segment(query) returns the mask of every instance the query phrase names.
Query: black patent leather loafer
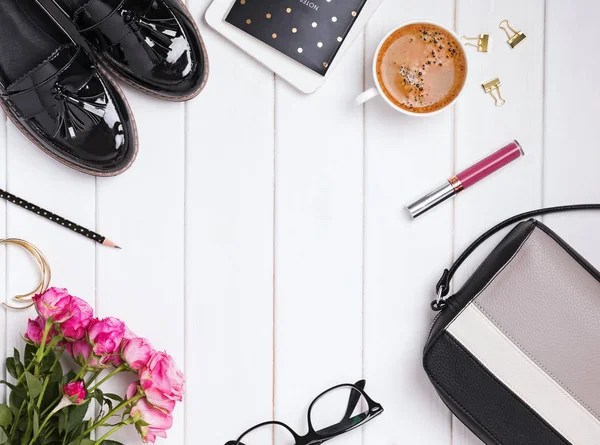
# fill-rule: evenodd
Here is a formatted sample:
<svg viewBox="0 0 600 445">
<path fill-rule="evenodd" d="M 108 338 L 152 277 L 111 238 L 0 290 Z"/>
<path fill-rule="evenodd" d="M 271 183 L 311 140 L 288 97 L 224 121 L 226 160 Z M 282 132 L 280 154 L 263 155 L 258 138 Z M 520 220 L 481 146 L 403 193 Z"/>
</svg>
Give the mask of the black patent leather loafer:
<svg viewBox="0 0 600 445">
<path fill-rule="evenodd" d="M 113 176 L 123 172 L 131 166 L 137 154 L 137 133 L 127 103 L 119 91 L 106 76 L 99 72 L 83 48 L 75 44 L 34 0 L 0 0 L 0 103 L 10 118 L 25 135 L 51 157 L 76 170 L 98 176 Z"/>
<path fill-rule="evenodd" d="M 117 77 L 136 88 L 157 98 L 174 101 L 186 101 L 198 95 L 206 83 L 208 75 L 208 62 L 205 47 L 196 24 L 185 5 L 178 0 L 53 0 L 67 16 L 80 34 L 98 55 L 102 64 L 106 67 Z"/>
</svg>

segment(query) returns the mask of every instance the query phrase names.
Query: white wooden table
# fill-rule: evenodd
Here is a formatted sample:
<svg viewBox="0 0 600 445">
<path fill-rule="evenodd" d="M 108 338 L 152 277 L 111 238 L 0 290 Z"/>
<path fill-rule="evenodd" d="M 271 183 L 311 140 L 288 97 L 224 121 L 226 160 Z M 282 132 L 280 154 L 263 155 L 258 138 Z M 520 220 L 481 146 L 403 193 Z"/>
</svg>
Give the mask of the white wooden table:
<svg viewBox="0 0 600 445">
<path fill-rule="evenodd" d="M 346 445 L 463 445 L 479 443 L 439 402 L 421 367 L 421 352 L 433 313 L 428 309 L 434 286 L 443 269 L 483 230 L 514 213 L 546 205 L 600 201 L 600 181 L 598 55 L 600 3 L 589 0 L 386 0 L 327 84 L 313 96 L 302 95 L 206 27 L 202 17 L 211 0 L 187 0 L 201 26 L 210 53 L 211 75 L 207 88 L 197 99 L 185 105 L 159 102 L 126 88 L 140 129 L 140 156 L 131 170 L 118 178 L 97 179 L 71 171 L 48 158 L 3 118 L 0 123 L 0 184 L 11 191 L 108 236 L 124 246 L 122 252 L 97 246 L 20 209 L 0 202 L 0 236 L 23 237 L 43 249 L 54 270 L 53 283 L 91 301 L 100 316 L 116 315 L 176 358 L 187 374 L 187 400 L 176 412 L 176 424 L 164 444 L 222 445 L 256 423 L 276 417 L 305 434 L 307 405 L 322 390 L 338 383 L 367 378 L 367 392 L 384 406 L 386 412 L 362 429 L 335 440 Z M 471 74 L 468 88 L 453 110 L 423 120 L 398 115 L 377 98 L 363 108 L 352 105 L 354 96 L 372 84 L 370 62 L 379 39 L 396 24 L 422 17 L 456 28 L 459 35 L 491 34 L 494 46 L 488 54 L 469 51 Z M 527 156 L 515 165 L 411 223 L 402 206 L 450 175 L 514 138 L 521 141 Z M 599 214 L 546 217 L 545 221 L 593 263 L 600 265 Z M 0 256 L 0 293 L 7 298 L 32 286 L 36 268 L 19 250 L 11 248 Z M 6 341 L 0 342 L 0 357 L 20 343 L 28 313 L 0 312 L 0 324 L 5 324 Z M 497 76 L 502 80 L 506 106 L 496 109 L 479 84 Z M 505 18 L 528 36 L 517 49 L 511 49 L 498 25 Z M 461 271 L 457 285 L 473 271 L 489 244 Z M 125 434 L 127 443 L 138 443 L 134 434 Z"/>
</svg>

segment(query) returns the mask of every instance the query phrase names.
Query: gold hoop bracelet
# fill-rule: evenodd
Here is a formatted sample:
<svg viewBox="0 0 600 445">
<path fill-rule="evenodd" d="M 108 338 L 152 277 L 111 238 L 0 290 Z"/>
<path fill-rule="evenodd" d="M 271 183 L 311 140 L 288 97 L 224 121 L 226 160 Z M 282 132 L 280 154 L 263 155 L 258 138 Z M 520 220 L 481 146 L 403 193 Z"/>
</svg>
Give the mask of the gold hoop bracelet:
<svg viewBox="0 0 600 445">
<path fill-rule="evenodd" d="M 33 306 L 32 299 L 34 295 L 43 293 L 48 289 L 51 279 L 51 269 L 48 262 L 43 254 L 37 247 L 25 240 L 13 238 L 7 239 L 0 239 L 0 244 L 15 245 L 21 247 L 32 255 L 35 259 L 40 267 L 41 277 L 39 283 L 32 291 L 25 294 L 17 295 L 12 298 L 19 302 L 28 302 L 27 306 L 12 306 L 5 303 L 1 304 L 6 308 L 17 310 L 25 310 Z"/>
</svg>

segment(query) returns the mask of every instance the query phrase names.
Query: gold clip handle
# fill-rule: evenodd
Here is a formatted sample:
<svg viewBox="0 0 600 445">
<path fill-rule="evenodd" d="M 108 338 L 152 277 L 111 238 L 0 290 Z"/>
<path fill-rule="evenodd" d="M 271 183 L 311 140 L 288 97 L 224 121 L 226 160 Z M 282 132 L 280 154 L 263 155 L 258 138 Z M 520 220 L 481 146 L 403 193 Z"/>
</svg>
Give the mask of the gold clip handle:
<svg viewBox="0 0 600 445">
<path fill-rule="evenodd" d="M 526 35 L 522 31 L 518 31 L 511 27 L 507 19 L 505 19 L 500 23 L 499 28 L 503 30 L 507 34 L 508 39 L 507 43 L 513 48 L 520 44 L 522 41 L 526 39 Z M 512 31 L 512 34 L 508 31 Z"/>
<path fill-rule="evenodd" d="M 499 89 L 495 89 L 489 92 L 489 94 L 493 97 L 495 104 L 496 107 L 502 107 L 506 102 L 502 97 Z"/>
<path fill-rule="evenodd" d="M 461 39 L 465 40 L 464 45 L 469 46 L 477 48 L 479 52 L 488 52 L 489 34 L 481 34 L 476 37 L 470 37 L 462 35 Z M 476 44 L 471 42 L 476 40 Z"/>
<path fill-rule="evenodd" d="M 510 26 L 509 22 L 505 19 L 500 23 L 499 28 L 503 30 L 506 34 L 509 39 L 519 32 Z M 513 32 L 513 34 L 509 34 L 509 30 Z"/>
<path fill-rule="evenodd" d="M 494 100 L 496 107 L 501 107 L 507 102 L 502 98 L 500 90 L 501 83 L 499 78 L 495 78 L 490 81 L 482 84 L 485 93 L 490 94 Z"/>
</svg>

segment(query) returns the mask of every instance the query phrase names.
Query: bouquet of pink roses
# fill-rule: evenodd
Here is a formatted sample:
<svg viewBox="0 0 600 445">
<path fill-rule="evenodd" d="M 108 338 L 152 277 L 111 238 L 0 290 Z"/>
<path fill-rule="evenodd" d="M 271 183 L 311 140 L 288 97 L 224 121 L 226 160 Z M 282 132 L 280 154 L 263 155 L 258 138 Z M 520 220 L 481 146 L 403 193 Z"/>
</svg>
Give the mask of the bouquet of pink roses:
<svg viewBox="0 0 600 445">
<path fill-rule="evenodd" d="M 114 432 L 128 425 L 134 425 L 143 441 L 154 443 L 157 437 L 165 437 L 173 422 L 172 413 L 176 403 L 182 401 L 184 389 L 184 378 L 167 352 L 155 351 L 148 341 L 133 334 L 122 321 L 111 317 L 103 319 L 94 318 L 92 308 L 82 299 L 72 296 L 64 289 L 51 288 L 42 295 L 36 295 L 33 300 L 39 317 L 29 321 L 25 339 L 27 343 L 22 358 L 18 350 L 14 349 L 14 356 L 6 360 L 7 370 L 14 382 L 1 381 L 10 388 L 9 404 L 0 406 L 0 445 L 114 445 L 119 443 L 108 439 Z M 102 385 L 120 372 L 135 373 L 138 380 L 131 384 L 123 396 L 102 392 Z M 78 366 L 65 374 L 60 360 L 63 355 L 71 356 Z M 88 409 L 93 400 L 99 405 L 96 410 Z M 98 413 L 88 417 L 88 412 Z"/>
</svg>

